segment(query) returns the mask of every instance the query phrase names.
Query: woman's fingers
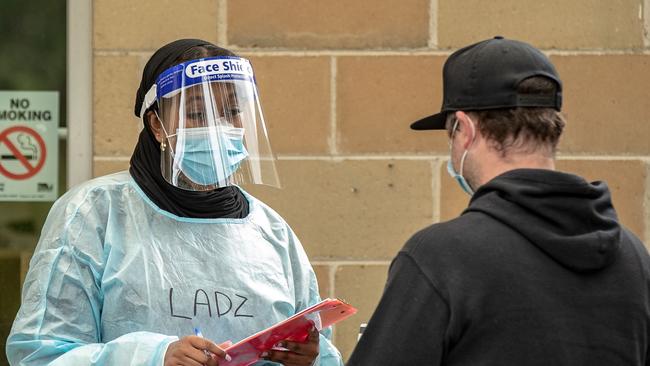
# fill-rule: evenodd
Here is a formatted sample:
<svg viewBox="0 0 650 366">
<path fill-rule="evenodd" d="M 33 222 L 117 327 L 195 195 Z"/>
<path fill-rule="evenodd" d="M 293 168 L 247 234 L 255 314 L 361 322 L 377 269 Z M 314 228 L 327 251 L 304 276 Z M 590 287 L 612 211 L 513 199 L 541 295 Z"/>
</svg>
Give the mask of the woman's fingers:
<svg viewBox="0 0 650 366">
<path fill-rule="evenodd" d="M 203 351 L 207 351 L 221 358 L 226 358 L 226 353 L 223 349 L 207 339 L 201 337 L 195 336 L 186 337 L 194 348 Z"/>
<path fill-rule="evenodd" d="M 284 341 L 280 342 L 279 346 L 286 348 L 290 351 L 299 354 L 305 355 L 314 356 L 318 355 L 319 347 L 319 333 L 314 326 L 309 331 L 307 341 L 303 342 Z"/>
<path fill-rule="evenodd" d="M 263 358 L 271 361 L 280 363 L 286 366 L 307 366 L 312 365 L 319 353 L 319 332 L 313 327 L 309 330 L 309 335 L 306 341 L 302 343 L 290 341 L 282 341 L 276 345 L 287 349 L 287 351 L 281 350 L 270 350 L 262 355 Z"/>
<path fill-rule="evenodd" d="M 270 350 L 266 352 L 267 355 L 263 358 L 267 360 L 283 364 L 284 365 L 303 365 L 307 366 L 312 364 L 315 357 L 306 355 L 298 354 L 288 351 Z"/>
</svg>

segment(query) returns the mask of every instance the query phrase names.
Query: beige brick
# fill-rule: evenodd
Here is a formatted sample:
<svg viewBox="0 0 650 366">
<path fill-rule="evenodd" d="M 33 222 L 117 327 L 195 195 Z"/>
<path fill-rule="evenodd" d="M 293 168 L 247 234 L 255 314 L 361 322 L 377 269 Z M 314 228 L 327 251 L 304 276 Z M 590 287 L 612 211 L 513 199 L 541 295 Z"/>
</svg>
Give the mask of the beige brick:
<svg viewBox="0 0 650 366">
<path fill-rule="evenodd" d="M 412 131 L 409 127 L 411 122 L 439 111 L 442 101 L 442 66 L 446 57 L 436 56 L 367 56 L 363 57 L 342 57 L 338 59 L 337 96 L 337 131 L 339 150 L 344 153 L 417 153 L 446 152 L 448 148 L 446 134 L 440 131 Z"/>
<path fill-rule="evenodd" d="M 601 49 L 615 48 L 620 49 L 643 47 L 643 22 L 640 16 L 641 0 L 596 1 L 590 0 L 565 1 L 561 0 L 506 0 L 487 2 L 480 0 L 438 0 L 438 48 L 458 48 L 497 35 L 523 40 L 541 48 L 578 49 L 594 48 Z"/>
<path fill-rule="evenodd" d="M 324 299 L 330 297 L 330 289 L 331 289 L 329 273 L 330 273 L 330 266 L 324 265 L 313 265 L 313 268 L 316 275 L 319 287 L 319 293 L 321 298 Z"/>
<path fill-rule="evenodd" d="M 650 55 L 603 55 L 599 56 L 555 56 L 551 59 L 556 65 L 564 84 L 564 111 L 568 120 L 564 135 L 560 145 L 560 151 L 566 153 L 587 152 L 610 154 L 650 154 L 650 106 L 648 102 L 650 79 Z"/>
<path fill-rule="evenodd" d="M 244 47 L 279 47 L 315 49 L 322 48 L 388 48 L 423 47 L 427 46 L 429 30 L 429 0 L 402 0 L 397 7 L 395 1 L 385 0 L 360 0 L 356 1 L 334 0 L 327 1 L 293 0 L 248 0 L 248 1 L 228 1 L 228 43 Z"/>
<path fill-rule="evenodd" d="M 328 140 L 330 133 L 330 57 L 250 57 L 255 69 L 257 83 L 260 90 L 260 97 L 273 150 L 277 154 L 328 154 Z"/>
<path fill-rule="evenodd" d="M 105 156 L 130 156 L 137 141 L 137 137 L 142 127 L 142 123 L 133 113 L 136 92 L 140 82 L 143 65 L 139 57 L 129 56 L 96 56 L 94 64 L 94 83 L 93 87 L 94 111 L 94 155 Z"/>
<path fill-rule="evenodd" d="M 280 213 L 298 235 L 310 258 L 342 258 L 391 259 L 415 231 L 431 223 L 432 219 L 432 194 L 431 163 L 427 161 L 389 160 L 360 161 L 356 160 L 332 161 L 314 160 L 310 161 L 282 160 L 278 163 L 280 177 L 284 188 L 280 190 L 268 187 L 252 186 L 245 188 Z"/>
<path fill-rule="evenodd" d="M 94 0 L 93 5 L 93 39 L 95 49 L 140 49 L 155 50 L 167 43 L 180 38 L 198 38 L 215 43 L 217 39 L 218 1 L 212 0 L 141 0 L 137 1 L 123 0 Z"/>
<path fill-rule="evenodd" d="M 645 186 L 648 173 L 643 162 L 635 160 L 614 160 L 610 161 L 598 160 L 559 160 L 556 165 L 557 169 L 582 176 L 588 181 L 603 180 L 607 182 L 612 195 L 613 204 L 622 223 L 628 227 L 640 238 L 644 238 L 644 214 L 643 199 L 645 192 Z M 466 208 L 470 197 L 464 193 L 455 181 L 448 176 L 445 165 L 440 169 L 441 179 L 441 195 L 440 199 L 441 221 L 445 221 L 458 216 Z"/>
<path fill-rule="evenodd" d="M 129 169 L 129 160 L 116 160 L 110 161 L 103 160 L 99 161 L 95 160 L 93 164 L 93 177 L 97 177 Z"/>
<path fill-rule="evenodd" d="M 644 162 L 636 160 L 596 160 L 592 161 L 580 160 L 559 160 L 557 166 L 558 170 L 570 172 L 582 176 L 589 181 L 606 181 L 611 192 L 613 203 L 620 221 L 640 238 L 644 238 L 644 229 L 645 225 L 643 199 L 645 192 L 645 186 L 648 173 Z"/>
<path fill-rule="evenodd" d="M 359 331 L 359 327 L 361 323 L 367 323 L 372 315 L 382 295 L 388 272 L 388 265 L 345 265 L 338 267 L 335 275 L 336 293 L 337 297 L 343 299 L 358 309 L 358 313 L 354 315 L 335 326 L 335 344 L 346 360 L 348 359 L 356 345 Z"/>
</svg>

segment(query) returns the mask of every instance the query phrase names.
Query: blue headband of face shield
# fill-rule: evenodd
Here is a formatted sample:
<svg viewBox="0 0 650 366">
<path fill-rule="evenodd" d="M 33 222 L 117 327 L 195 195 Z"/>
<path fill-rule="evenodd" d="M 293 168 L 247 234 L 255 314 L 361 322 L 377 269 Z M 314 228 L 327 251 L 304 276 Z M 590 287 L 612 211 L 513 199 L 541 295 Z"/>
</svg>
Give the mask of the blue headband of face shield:
<svg viewBox="0 0 650 366">
<path fill-rule="evenodd" d="M 244 58 L 232 56 L 218 56 L 184 62 L 171 67 L 164 71 L 157 77 L 156 82 L 147 92 L 144 97 L 140 112 L 140 118 L 142 118 L 146 110 L 163 97 L 170 95 L 181 89 L 202 83 L 213 81 L 229 81 L 238 80 L 250 82 L 256 85 L 253 69 L 250 61 Z"/>
</svg>

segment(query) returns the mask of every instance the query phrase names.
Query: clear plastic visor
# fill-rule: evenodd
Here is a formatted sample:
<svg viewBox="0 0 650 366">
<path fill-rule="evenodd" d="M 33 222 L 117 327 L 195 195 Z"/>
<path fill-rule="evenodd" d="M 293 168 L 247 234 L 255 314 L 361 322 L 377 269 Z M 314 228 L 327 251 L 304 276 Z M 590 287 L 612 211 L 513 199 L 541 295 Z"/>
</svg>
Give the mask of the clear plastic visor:
<svg viewBox="0 0 650 366">
<path fill-rule="evenodd" d="M 250 65 L 246 59 L 226 57 L 197 60 L 176 66 L 160 75 L 158 86 L 158 116 L 162 124 L 164 144 L 161 148 L 161 173 L 170 184 L 180 188 L 198 191 L 208 190 L 232 185 L 263 184 L 279 187 L 279 181 L 256 88 Z"/>
</svg>

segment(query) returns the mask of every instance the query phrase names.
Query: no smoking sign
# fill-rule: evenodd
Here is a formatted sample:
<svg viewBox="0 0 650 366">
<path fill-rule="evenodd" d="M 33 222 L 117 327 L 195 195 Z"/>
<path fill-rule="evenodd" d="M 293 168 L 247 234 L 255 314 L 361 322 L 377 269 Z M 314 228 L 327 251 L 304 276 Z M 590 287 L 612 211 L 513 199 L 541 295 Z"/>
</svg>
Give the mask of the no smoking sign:
<svg viewBox="0 0 650 366">
<path fill-rule="evenodd" d="M 58 138 L 59 116 L 58 111 L 59 105 L 58 92 L 26 91 L 0 91 L 0 201 L 52 201 L 57 198 L 58 188 Z"/>
</svg>

